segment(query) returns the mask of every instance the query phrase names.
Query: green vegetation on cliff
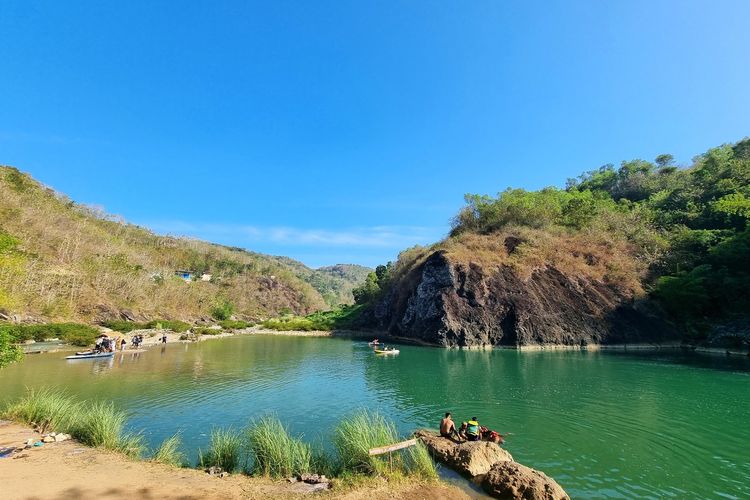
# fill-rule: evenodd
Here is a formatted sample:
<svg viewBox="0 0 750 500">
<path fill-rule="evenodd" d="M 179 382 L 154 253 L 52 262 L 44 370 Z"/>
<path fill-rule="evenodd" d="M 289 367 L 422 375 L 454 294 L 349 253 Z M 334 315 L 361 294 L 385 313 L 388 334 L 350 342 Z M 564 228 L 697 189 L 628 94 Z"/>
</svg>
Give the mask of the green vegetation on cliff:
<svg viewBox="0 0 750 500">
<path fill-rule="evenodd" d="M 746 225 L 750 214 L 750 138 L 734 144 L 720 146 L 696 157 L 690 167 L 675 167 L 672 155 L 661 155 L 652 162 L 641 160 L 625 161 L 617 168 L 609 164 L 568 181 L 566 189 L 550 187 L 537 191 L 507 189 L 496 196 L 466 195 L 466 205 L 454 218 L 450 237 L 429 247 L 416 247 L 402 252 L 395 264 L 385 267 L 381 277 L 373 272 L 355 293 L 359 303 L 375 303 L 392 286 L 406 288 L 417 279 L 413 272 L 433 251 L 442 250 L 454 260 L 489 265 L 506 265 L 527 276 L 536 269 L 552 265 L 564 272 L 600 280 L 624 290 L 632 297 L 654 297 L 697 340 L 702 340 L 711 326 L 746 322 L 750 304 L 750 234 Z"/>
</svg>

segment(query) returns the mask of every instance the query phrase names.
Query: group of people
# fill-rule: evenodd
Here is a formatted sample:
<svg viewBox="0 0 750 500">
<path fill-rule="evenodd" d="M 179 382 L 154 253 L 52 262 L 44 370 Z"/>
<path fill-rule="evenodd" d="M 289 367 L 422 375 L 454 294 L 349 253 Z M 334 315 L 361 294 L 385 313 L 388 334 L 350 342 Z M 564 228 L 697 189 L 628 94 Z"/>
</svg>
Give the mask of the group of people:
<svg viewBox="0 0 750 500">
<path fill-rule="evenodd" d="M 96 339 L 93 351 L 96 353 L 111 352 L 115 352 L 119 347 L 122 351 L 125 349 L 127 342 L 124 337 L 122 338 L 118 337 L 113 339 L 109 337 L 105 334 L 102 334 Z"/>
<path fill-rule="evenodd" d="M 479 424 L 478 420 L 476 416 L 472 417 L 469 421 L 462 422 L 460 427 L 457 429 L 450 412 L 446 412 L 444 417 L 440 423 L 440 435 L 451 440 L 455 439 L 460 442 L 467 441 L 479 441 L 484 440 L 494 442 L 500 444 L 504 444 L 504 437 L 497 432 Z"/>
</svg>

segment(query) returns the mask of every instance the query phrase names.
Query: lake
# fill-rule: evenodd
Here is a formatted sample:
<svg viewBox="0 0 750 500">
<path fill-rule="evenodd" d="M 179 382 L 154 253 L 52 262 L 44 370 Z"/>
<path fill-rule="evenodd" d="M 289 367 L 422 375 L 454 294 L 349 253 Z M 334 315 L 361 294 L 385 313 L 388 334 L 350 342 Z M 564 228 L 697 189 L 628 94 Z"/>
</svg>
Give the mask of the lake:
<svg viewBox="0 0 750 500">
<path fill-rule="evenodd" d="M 119 353 L 111 360 L 65 361 L 63 352 L 27 356 L 25 361 L 0 370 L 0 399 L 6 401 L 20 396 L 26 387 L 58 386 L 81 398 L 109 399 L 130 413 L 129 428 L 143 432 L 152 447 L 179 430 L 193 459 L 201 446 L 205 449 L 212 426 L 242 427 L 255 417 L 274 412 L 295 433 L 304 434 L 306 440 L 325 443 L 336 423 L 361 407 L 377 410 L 392 418 L 404 435 L 420 426 L 436 427 L 444 411 L 451 411 L 458 422 L 476 415 L 481 423 L 500 432 L 512 432 L 505 446 L 517 461 L 541 470 L 557 480 L 573 498 L 604 497 L 616 498 L 655 497 L 750 498 L 750 360 L 672 352 L 646 353 L 559 351 L 521 352 L 512 350 L 468 351 L 402 346 L 400 356 L 377 357 L 364 342 L 335 338 L 267 336 L 257 335 L 154 347 L 142 354 Z"/>
</svg>

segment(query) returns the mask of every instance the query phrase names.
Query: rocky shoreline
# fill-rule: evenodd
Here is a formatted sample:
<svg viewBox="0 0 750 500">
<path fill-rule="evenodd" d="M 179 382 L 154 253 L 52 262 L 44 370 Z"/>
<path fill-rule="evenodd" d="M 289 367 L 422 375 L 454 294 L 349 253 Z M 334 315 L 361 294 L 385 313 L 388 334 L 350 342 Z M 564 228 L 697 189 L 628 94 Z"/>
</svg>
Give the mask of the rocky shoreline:
<svg viewBox="0 0 750 500">
<path fill-rule="evenodd" d="M 419 430 L 414 435 L 426 445 L 434 459 L 448 466 L 482 487 L 491 497 L 508 500 L 570 500 L 569 496 L 557 482 L 543 473 L 514 461 L 513 456 L 496 443 L 485 441 L 458 443 L 427 430 Z"/>
</svg>

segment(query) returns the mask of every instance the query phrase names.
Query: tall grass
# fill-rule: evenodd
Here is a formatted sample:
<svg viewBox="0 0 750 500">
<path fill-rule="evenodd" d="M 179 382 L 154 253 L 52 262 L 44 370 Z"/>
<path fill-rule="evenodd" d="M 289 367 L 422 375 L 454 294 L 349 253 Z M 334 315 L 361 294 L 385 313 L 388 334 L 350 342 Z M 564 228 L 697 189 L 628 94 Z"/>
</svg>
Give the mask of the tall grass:
<svg viewBox="0 0 750 500">
<path fill-rule="evenodd" d="M 251 424 L 245 432 L 248 442 L 248 450 L 253 460 L 252 473 L 259 475 L 275 477 L 284 477 L 311 472 L 313 468 L 313 455 L 311 446 L 297 438 L 292 437 L 277 417 L 263 417 Z M 323 455 L 317 455 L 316 460 L 320 466 L 324 460 Z"/>
<path fill-rule="evenodd" d="M 140 456 L 144 448 L 142 435 L 124 434 L 124 427 L 127 417 L 125 413 L 116 409 L 112 403 L 100 402 L 89 403 L 77 402 L 64 393 L 46 388 L 39 390 L 29 390 L 25 396 L 8 407 L 3 413 L 4 417 L 32 425 L 36 424 L 42 433 L 50 431 L 65 432 L 87 445 L 123 452 L 132 457 Z"/>
<path fill-rule="evenodd" d="M 199 462 L 202 467 L 206 467 L 217 466 L 228 472 L 234 472 L 241 468 L 244 464 L 243 455 L 243 439 L 241 433 L 231 428 L 222 429 L 218 428 L 211 431 L 211 439 L 208 452 L 205 454 L 199 450 Z"/>
<path fill-rule="evenodd" d="M 389 455 L 369 456 L 369 449 L 390 445 L 400 441 L 399 435 L 393 422 L 377 412 L 370 412 L 366 410 L 361 410 L 343 421 L 335 429 L 334 444 L 338 452 L 341 472 L 372 474 L 388 476 L 395 475 L 417 475 L 427 479 L 437 478 L 437 471 L 426 449 L 421 443 L 402 451 L 393 452 Z"/>
<path fill-rule="evenodd" d="M 3 413 L 3 417 L 30 425 L 36 425 L 42 434 L 49 431 L 67 429 L 74 414 L 78 411 L 76 403 L 66 395 L 48 388 L 36 389 L 29 389 L 23 397 L 6 408 Z"/>
<path fill-rule="evenodd" d="M 176 434 L 164 440 L 159 447 L 154 453 L 152 457 L 152 461 L 161 463 L 177 467 L 181 467 L 187 462 L 184 453 L 180 450 L 181 446 L 181 440 L 178 434 Z"/>
</svg>

